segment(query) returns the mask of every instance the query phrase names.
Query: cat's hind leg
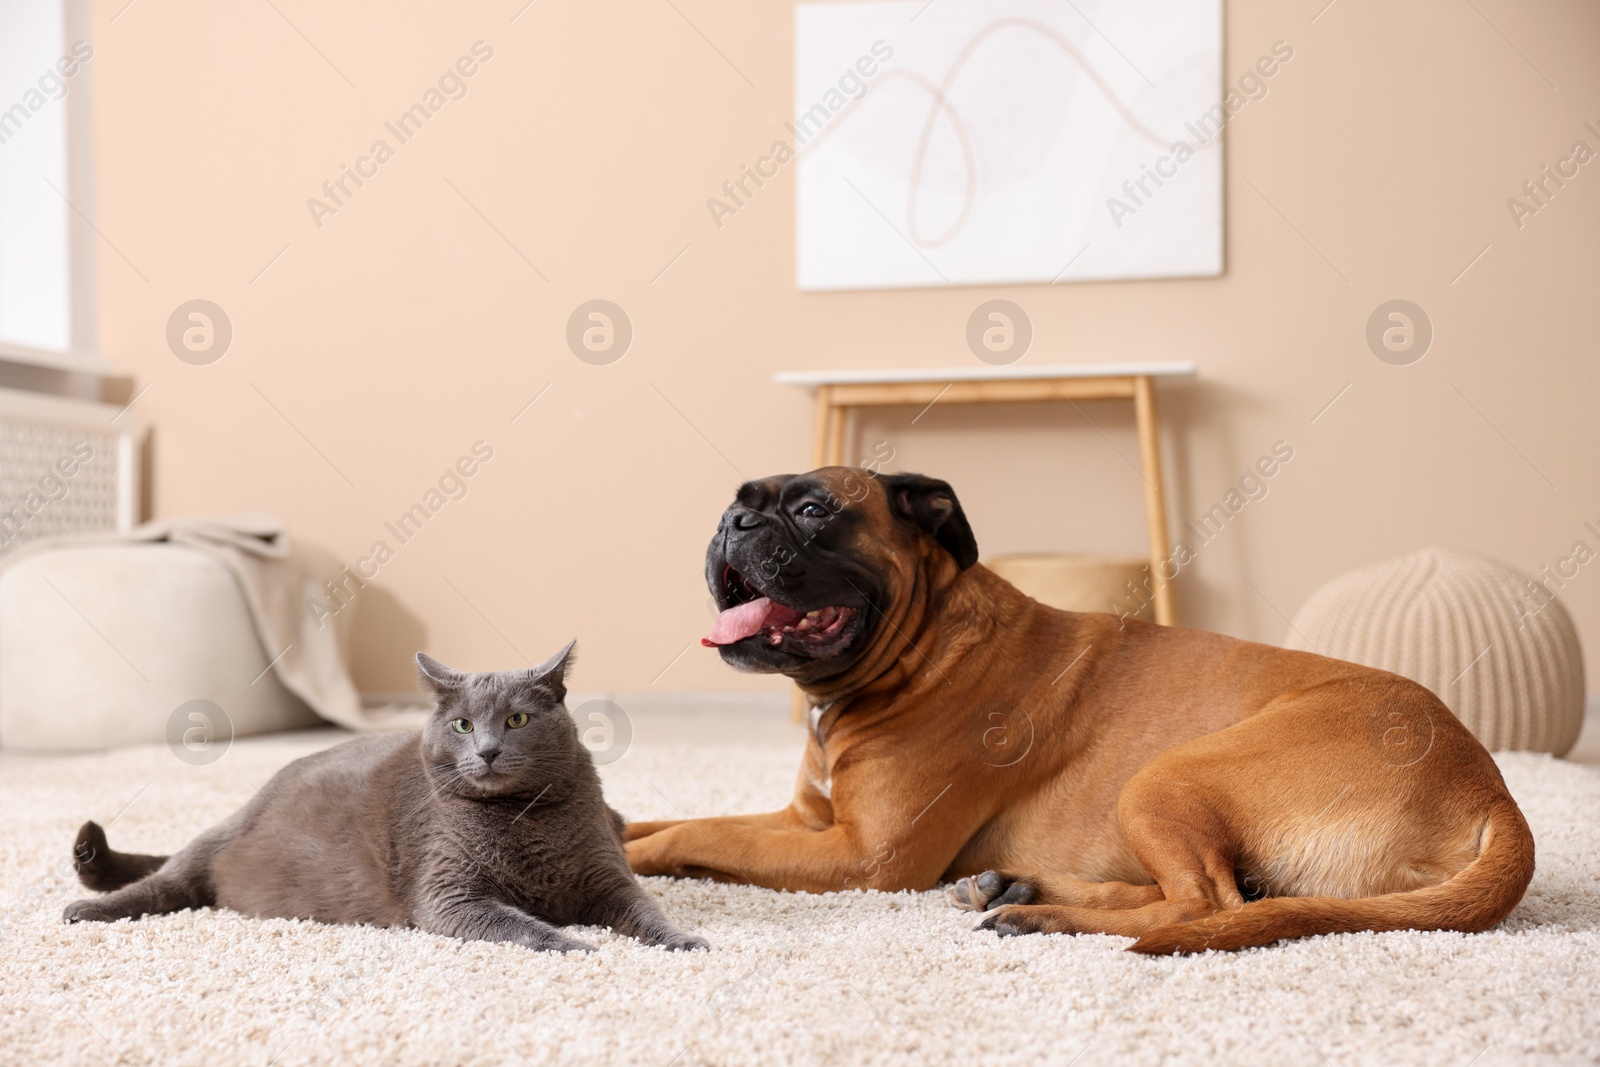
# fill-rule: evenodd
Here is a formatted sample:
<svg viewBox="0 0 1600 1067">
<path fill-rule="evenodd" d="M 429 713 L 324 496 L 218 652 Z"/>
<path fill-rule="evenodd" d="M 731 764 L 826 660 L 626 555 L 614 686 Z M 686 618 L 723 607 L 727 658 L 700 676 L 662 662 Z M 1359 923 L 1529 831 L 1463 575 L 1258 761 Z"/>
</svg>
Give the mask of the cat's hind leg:
<svg viewBox="0 0 1600 1067">
<path fill-rule="evenodd" d="M 132 919 L 215 905 L 215 891 L 211 875 L 211 864 L 217 849 L 230 833 L 230 824 L 226 823 L 210 829 L 148 874 L 99 897 L 75 901 L 65 909 L 63 917 L 67 923 L 86 921 L 110 922 L 125 918 Z M 160 857 L 130 857 L 135 860 L 154 861 Z M 90 823 L 79 835 L 81 840 L 89 829 Z M 105 841 L 102 832 L 98 840 Z"/>
<path fill-rule="evenodd" d="M 63 917 L 67 923 L 86 921 L 110 922 L 125 918 L 132 919 L 210 906 L 215 902 L 208 872 L 192 863 L 186 863 L 184 853 L 179 853 L 155 872 L 100 897 L 75 901 L 65 909 Z"/>
<path fill-rule="evenodd" d="M 427 932 L 467 940 L 515 943 L 534 950 L 564 952 L 593 952 L 594 946 L 567 936 L 554 926 L 511 905 L 483 897 L 446 898 L 433 901 L 416 916 L 416 926 Z"/>
<path fill-rule="evenodd" d="M 126 886 L 158 870 L 170 857 L 116 852 L 111 849 L 101 826 L 91 819 L 80 828 L 73 846 L 74 867 L 82 884 L 93 890 L 107 892 Z"/>
</svg>

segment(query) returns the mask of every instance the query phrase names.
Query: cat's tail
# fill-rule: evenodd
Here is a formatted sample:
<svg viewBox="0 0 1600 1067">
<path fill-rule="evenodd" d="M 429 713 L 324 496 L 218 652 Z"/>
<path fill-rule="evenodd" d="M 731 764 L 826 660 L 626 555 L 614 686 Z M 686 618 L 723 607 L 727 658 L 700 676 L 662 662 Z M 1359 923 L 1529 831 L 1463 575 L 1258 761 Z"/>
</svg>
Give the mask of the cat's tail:
<svg viewBox="0 0 1600 1067">
<path fill-rule="evenodd" d="M 88 821 L 80 828 L 73 847 L 74 867 L 81 882 L 90 889 L 106 893 L 136 881 L 157 870 L 165 863 L 168 857 L 114 852 L 109 846 L 103 828 L 94 821 Z"/>
</svg>

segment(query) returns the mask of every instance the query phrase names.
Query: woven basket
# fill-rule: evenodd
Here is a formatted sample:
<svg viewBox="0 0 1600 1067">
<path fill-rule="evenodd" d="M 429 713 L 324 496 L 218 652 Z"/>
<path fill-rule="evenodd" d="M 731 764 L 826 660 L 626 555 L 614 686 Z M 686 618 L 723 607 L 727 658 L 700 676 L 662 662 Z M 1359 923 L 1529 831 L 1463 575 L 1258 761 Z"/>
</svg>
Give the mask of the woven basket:
<svg viewBox="0 0 1600 1067">
<path fill-rule="evenodd" d="M 1438 695 L 1487 748 L 1566 753 L 1577 740 L 1584 713 L 1584 672 L 1580 645 L 1574 625 L 1562 604 L 1531 579 L 1494 560 L 1432 546 L 1402 558 L 1344 575 L 1315 592 L 1294 618 L 1284 645 L 1398 673 L 1422 684 Z"/>
</svg>

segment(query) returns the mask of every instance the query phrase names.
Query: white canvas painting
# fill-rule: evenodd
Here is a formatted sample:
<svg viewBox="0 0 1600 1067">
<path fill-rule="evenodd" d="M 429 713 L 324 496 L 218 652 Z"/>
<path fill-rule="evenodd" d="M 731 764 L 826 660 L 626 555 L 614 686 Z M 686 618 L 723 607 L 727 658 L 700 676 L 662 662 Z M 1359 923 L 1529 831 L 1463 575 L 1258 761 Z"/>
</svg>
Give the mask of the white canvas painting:
<svg viewBox="0 0 1600 1067">
<path fill-rule="evenodd" d="M 1222 270 L 1221 0 L 842 0 L 798 4 L 795 17 L 797 187 L 797 276 L 801 290 L 833 290 L 1217 275 Z"/>
</svg>

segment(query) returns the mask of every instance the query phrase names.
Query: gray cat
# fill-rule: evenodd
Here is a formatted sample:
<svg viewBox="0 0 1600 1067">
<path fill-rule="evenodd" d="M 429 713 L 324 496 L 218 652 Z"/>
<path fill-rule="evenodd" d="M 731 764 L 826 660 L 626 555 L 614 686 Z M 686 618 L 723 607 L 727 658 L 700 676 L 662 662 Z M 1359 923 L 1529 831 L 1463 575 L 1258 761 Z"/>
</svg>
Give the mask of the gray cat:
<svg viewBox="0 0 1600 1067">
<path fill-rule="evenodd" d="M 624 858 L 621 816 L 606 805 L 593 761 L 563 703 L 573 642 L 544 664 L 521 671 L 462 674 L 418 653 L 421 680 L 436 698 L 436 707 L 422 732 L 362 737 L 293 762 L 275 775 L 247 805 L 169 858 L 113 852 L 99 824 L 85 823 L 73 848 L 80 881 L 108 895 L 74 902 L 65 909 L 65 921 L 109 921 L 208 906 L 224 906 L 249 915 L 405 927 L 468 940 L 510 941 L 538 950 L 593 950 L 556 928 L 568 924 L 606 926 L 643 942 L 676 950 L 709 947 L 705 940 L 676 930 L 636 881 Z"/>
</svg>

